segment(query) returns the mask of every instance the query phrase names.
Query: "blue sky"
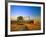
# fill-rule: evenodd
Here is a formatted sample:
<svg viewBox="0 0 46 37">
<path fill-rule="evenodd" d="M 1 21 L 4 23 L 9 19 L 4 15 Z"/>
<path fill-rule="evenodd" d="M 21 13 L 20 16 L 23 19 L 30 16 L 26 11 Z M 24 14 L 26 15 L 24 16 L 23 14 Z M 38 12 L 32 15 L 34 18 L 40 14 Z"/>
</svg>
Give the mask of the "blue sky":
<svg viewBox="0 0 46 37">
<path fill-rule="evenodd" d="M 10 10 L 11 8 L 11 16 L 32 16 L 33 17 L 42 15 L 41 14 L 41 7 L 31 6 L 23 6 L 11 5 Z"/>
</svg>

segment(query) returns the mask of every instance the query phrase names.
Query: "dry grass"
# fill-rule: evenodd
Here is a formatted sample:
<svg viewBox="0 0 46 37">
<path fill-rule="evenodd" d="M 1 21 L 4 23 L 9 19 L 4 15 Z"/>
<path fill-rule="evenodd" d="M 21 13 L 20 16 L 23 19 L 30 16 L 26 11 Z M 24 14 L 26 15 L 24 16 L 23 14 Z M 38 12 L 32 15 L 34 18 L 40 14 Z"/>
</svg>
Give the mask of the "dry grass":
<svg viewBox="0 0 46 37">
<path fill-rule="evenodd" d="M 23 30 L 26 26 L 26 32 L 27 31 L 36 30 L 40 30 L 41 28 L 41 27 L 40 23 L 36 22 L 38 23 L 33 23 L 29 21 L 21 22 L 24 24 L 21 25 L 16 22 L 18 21 L 11 21 L 11 31 L 25 31 L 25 30 Z"/>
</svg>

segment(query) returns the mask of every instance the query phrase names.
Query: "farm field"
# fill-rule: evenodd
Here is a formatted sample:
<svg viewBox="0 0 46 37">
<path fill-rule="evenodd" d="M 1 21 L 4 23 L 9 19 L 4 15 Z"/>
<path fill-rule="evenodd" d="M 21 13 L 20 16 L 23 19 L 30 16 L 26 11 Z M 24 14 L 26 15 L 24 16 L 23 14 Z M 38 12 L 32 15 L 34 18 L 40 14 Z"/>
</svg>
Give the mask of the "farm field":
<svg viewBox="0 0 46 37">
<path fill-rule="evenodd" d="M 27 31 L 36 30 L 40 30 L 41 28 L 41 24 L 37 22 L 35 23 L 32 21 L 25 21 L 21 23 L 19 21 L 17 24 L 17 21 L 11 21 L 11 31 Z"/>
</svg>

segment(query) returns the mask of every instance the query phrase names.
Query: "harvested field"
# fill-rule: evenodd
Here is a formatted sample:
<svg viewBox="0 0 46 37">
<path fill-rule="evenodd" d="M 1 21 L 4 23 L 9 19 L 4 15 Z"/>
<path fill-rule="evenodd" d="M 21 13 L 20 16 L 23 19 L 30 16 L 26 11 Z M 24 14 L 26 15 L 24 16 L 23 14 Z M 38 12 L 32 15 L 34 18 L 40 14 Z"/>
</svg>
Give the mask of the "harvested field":
<svg viewBox="0 0 46 37">
<path fill-rule="evenodd" d="M 33 21 L 25 21 L 21 23 L 22 22 L 12 21 L 11 22 L 11 31 L 27 31 L 36 30 L 40 30 L 41 28 L 41 27 L 40 23 L 36 22 L 38 23 L 34 23 Z"/>
</svg>

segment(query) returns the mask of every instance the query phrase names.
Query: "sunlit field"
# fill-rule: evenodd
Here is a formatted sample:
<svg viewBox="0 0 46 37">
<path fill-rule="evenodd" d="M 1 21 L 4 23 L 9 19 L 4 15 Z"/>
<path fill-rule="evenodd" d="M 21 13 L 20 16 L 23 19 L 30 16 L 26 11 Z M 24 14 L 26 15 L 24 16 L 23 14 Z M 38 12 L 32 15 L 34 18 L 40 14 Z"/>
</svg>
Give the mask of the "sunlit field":
<svg viewBox="0 0 46 37">
<path fill-rule="evenodd" d="M 11 16 L 11 26 L 10 24 L 11 28 L 11 31 L 29 31 L 34 30 L 32 31 L 36 30 L 40 30 L 41 28 L 41 18 L 37 16 L 37 17 L 32 18 L 31 16 L 18 16 L 14 17 L 16 16 Z"/>
</svg>

